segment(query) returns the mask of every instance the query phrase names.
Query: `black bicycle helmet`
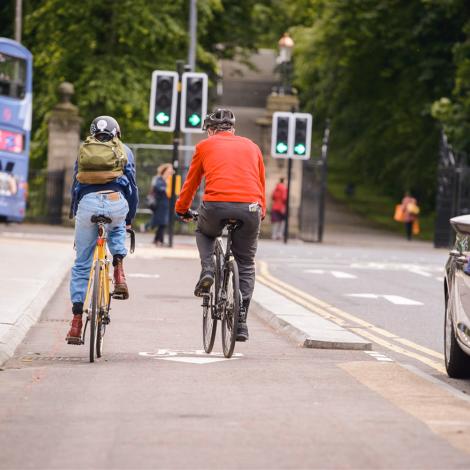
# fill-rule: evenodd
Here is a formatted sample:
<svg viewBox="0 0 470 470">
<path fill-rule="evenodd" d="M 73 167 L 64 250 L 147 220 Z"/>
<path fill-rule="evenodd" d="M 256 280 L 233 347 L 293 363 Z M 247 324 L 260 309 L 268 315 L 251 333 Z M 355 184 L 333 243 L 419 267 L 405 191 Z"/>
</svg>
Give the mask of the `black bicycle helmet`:
<svg viewBox="0 0 470 470">
<path fill-rule="evenodd" d="M 230 109 L 224 108 L 216 108 L 212 113 L 206 116 L 203 126 L 203 130 L 212 129 L 223 130 L 227 130 L 233 128 L 235 124 L 235 117 L 233 113 Z"/>
<path fill-rule="evenodd" d="M 110 139 L 116 136 L 121 138 L 121 134 L 120 127 L 117 121 L 113 117 L 109 116 L 100 116 L 95 118 L 92 122 L 90 126 L 90 134 L 95 137 L 104 137 Z"/>
</svg>

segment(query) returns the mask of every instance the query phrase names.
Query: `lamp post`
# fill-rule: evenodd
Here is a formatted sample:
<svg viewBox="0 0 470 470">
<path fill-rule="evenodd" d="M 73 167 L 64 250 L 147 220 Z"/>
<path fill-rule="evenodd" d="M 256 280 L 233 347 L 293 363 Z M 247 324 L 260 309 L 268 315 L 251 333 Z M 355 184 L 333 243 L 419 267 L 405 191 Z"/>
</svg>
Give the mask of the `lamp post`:
<svg viewBox="0 0 470 470">
<path fill-rule="evenodd" d="M 292 95 L 291 73 L 292 71 L 292 56 L 294 45 L 294 41 L 286 31 L 278 42 L 279 50 L 279 54 L 277 61 L 280 66 L 281 78 L 281 86 L 279 90 L 279 94 L 284 95 Z M 290 195 L 292 172 L 292 158 L 288 158 L 287 190 L 286 212 L 285 216 L 284 235 L 284 243 L 287 243 L 289 235 L 289 215 Z M 296 106 L 292 106 L 291 112 L 297 112 Z"/>
<path fill-rule="evenodd" d="M 292 54 L 294 46 L 294 41 L 286 31 L 281 38 L 278 43 L 279 49 L 279 55 L 277 61 L 280 66 L 281 76 L 281 81 L 280 94 L 292 94 L 291 78 L 292 64 Z"/>
</svg>

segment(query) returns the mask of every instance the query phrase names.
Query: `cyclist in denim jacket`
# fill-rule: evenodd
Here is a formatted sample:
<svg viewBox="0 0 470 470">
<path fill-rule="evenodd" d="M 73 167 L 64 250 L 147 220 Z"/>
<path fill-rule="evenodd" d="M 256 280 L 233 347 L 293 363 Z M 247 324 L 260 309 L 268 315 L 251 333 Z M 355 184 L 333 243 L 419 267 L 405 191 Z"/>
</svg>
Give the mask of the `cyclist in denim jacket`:
<svg viewBox="0 0 470 470">
<path fill-rule="evenodd" d="M 124 146 L 127 153 L 127 162 L 122 175 L 107 183 L 101 184 L 84 184 L 77 181 L 78 161 L 76 162 L 71 192 L 72 196 L 70 217 L 75 216 L 75 240 L 76 258 L 71 274 L 70 291 L 72 306 L 73 319 L 66 339 L 69 344 L 80 344 L 82 325 L 82 313 L 97 234 L 97 225 L 91 222 L 91 216 L 96 215 L 103 215 L 113 219 L 108 228 L 108 246 L 113 257 L 114 275 L 114 290 L 122 299 L 127 299 L 129 295 L 123 268 L 123 259 L 128 252 L 125 246 L 126 228 L 130 226 L 135 215 L 138 202 L 138 189 L 136 183 L 135 161 L 132 152 L 128 147 Z M 90 134 L 101 142 L 106 142 L 116 137 L 121 138 L 120 126 L 115 119 L 109 116 L 101 116 L 94 119 L 90 127 Z"/>
</svg>

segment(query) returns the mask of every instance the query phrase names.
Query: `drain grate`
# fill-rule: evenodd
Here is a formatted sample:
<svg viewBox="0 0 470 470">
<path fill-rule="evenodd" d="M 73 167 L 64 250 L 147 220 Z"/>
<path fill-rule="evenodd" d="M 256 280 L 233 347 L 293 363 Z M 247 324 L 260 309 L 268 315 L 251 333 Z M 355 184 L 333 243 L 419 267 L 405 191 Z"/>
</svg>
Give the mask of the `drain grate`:
<svg viewBox="0 0 470 470">
<path fill-rule="evenodd" d="M 22 362 L 45 361 L 71 362 L 81 362 L 89 360 L 85 357 L 81 357 L 59 356 L 45 356 L 35 355 L 33 356 L 25 356 L 21 357 L 20 361 Z"/>
<path fill-rule="evenodd" d="M 48 323 L 52 322 L 53 323 L 57 322 L 62 323 L 70 323 L 70 319 L 44 319 L 39 321 L 41 322 L 39 323 Z"/>
</svg>

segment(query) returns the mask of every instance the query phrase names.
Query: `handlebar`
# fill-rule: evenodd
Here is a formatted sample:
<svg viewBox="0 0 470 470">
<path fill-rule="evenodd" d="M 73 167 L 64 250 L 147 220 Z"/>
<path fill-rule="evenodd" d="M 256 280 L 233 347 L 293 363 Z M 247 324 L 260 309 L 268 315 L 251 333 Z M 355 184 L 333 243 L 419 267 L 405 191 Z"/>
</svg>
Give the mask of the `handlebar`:
<svg viewBox="0 0 470 470">
<path fill-rule="evenodd" d="M 190 209 L 185 213 L 183 214 L 177 213 L 177 214 L 179 218 L 184 220 L 188 220 L 193 219 L 191 220 L 197 221 L 199 216 L 199 213 Z"/>
</svg>

